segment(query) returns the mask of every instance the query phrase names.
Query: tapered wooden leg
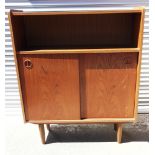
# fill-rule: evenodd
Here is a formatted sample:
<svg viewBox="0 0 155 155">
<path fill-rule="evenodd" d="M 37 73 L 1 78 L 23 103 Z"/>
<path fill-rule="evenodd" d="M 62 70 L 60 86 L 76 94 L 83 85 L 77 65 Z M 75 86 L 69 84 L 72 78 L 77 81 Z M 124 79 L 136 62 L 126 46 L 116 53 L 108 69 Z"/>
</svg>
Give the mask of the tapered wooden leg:
<svg viewBox="0 0 155 155">
<path fill-rule="evenodd" d="M 117 131 L 117 124 L 114 124 L 114 130 Z"/>
<path fill-rule="evenodd" d="M 120 143 L 121 143 L 122 137 L 122 124 L 117 124 L 117 142 Z"/>
<path fill-rule="evenodd" d="M 40 137 L 41 137 L 42 144 L 45 144 L 45 135 L 44 124 L 39 124 Z"/>
<path fill-rule="evenodd" d="M 50 131 L 50 124 L 46 124 L 47 130 Z"/>
</svg>

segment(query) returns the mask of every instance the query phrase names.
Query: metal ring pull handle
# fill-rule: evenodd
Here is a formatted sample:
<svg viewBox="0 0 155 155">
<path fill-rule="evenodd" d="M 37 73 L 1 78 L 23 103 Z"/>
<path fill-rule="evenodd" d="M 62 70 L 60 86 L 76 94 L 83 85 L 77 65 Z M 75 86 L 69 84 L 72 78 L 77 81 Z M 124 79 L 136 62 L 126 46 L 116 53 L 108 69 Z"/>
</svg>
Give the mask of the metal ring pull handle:
<svg viewBox="0 0 155 155">
<path fill-rule="evenodd" d="M 27 59 L 24 61 L 24 65 L 27 69 L 31 69 L 33 65 L 32 64 L 31 60 Z"/>
</svg>

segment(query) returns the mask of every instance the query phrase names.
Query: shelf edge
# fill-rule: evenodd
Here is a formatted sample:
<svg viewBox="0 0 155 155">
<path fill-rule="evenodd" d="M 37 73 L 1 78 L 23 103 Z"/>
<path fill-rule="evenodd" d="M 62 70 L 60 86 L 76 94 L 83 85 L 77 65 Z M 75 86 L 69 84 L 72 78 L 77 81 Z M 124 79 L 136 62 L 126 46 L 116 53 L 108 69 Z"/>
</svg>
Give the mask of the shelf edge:
<svg viewBox="0 0 155 155">
<path fill-rule="evenodd" d="M 72 54 L 77 53 L 75 54 L 94 53 L 114 53 L 129 52 L 138 52 L 141 50 L 138 48 L 120 48 L 116 49 L 116 48 L 114 49 L 67 49 L 69 50 L 65 49 L 67 50 L 62 49 L 54 50 L 38 50 L 24 51 L 20 51 L 16 53 L 20 55 L 27 54 Z"/>
<path fill-rule="evenodd" d="M 105 10 L 107 9 L 103 10 L 78 10 L 79 9 L 75 10 L 74 8 L 74 10 L 58 11 L 50 11 L 38 12 L 40 11 L 36 12 L 38 11 L 34 12 L 24 12 L 13 10 L 12 13 L 13 15 L 18 16 L 24 16 L 39 15 L 62 15 L 77 14 L 103 14 L 118 13 L 141 13 L 143 9 L 143 7 L 135 7 L 137 8 L 129 9 L 117 9 Z"/>
</svg>

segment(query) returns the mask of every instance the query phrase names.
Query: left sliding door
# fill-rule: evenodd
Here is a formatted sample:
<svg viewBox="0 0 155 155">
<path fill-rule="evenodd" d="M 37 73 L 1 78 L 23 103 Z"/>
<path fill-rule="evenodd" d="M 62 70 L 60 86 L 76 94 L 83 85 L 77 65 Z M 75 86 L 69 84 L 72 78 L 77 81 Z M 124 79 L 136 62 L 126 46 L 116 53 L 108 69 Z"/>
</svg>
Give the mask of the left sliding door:
<svg viewBox="0 0 155 155">
<path fill-rule="evenodd" d="M 80 113 L 79 78 L 79 62 L 78 55 L 66 54 L 56 54 L 48 55 L 36 54 L 32 55 L 28 54 L 22 54 L 18 55 L 17 54 L 18 62 L 19 74 L 21 85 L 23 99 L 25 110 L 26 116 L 26 120 L 76 120 L 80 119 Z"/>
</svg>

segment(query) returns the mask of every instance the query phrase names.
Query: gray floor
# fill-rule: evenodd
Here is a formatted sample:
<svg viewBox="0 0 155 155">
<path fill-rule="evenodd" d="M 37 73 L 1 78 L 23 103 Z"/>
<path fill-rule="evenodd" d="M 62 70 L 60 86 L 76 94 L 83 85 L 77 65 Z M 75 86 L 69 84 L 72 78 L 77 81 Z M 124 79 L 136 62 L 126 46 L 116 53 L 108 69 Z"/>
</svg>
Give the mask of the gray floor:
<svg viewBox="0 0 155 155">
<path fill-rule="evenodd" d="M 138 123 L 134 124 L 124 124 L 123 129 L 123 135 L 122 144 L 118 144 L 116 141 L 116 134 L 113 129 L 113 125 L 107 124 L 109 125 L 96 125 L 98 124 L 90 125 L 51 125 L 51 132 L 46 131 L 46 145 L 42 145 L 41 142 L 39 133 L 38 126 L 33 124 L 24 124 L 21 117 L 6 117 L 6 155 L 45 155 L 50 154 L 57 155 L 62 154 L 67 155 L 71 155 L 76 154 L 74 155 L 101 154 L 106 154 L 110 155 L 114 154 L 123 155 L 133 154 L 140 155 L 147 155 L 148 151 L 149 143 L 148 144 L 149 138 L 148 115 L 139 115 Z"/>
</svg>

